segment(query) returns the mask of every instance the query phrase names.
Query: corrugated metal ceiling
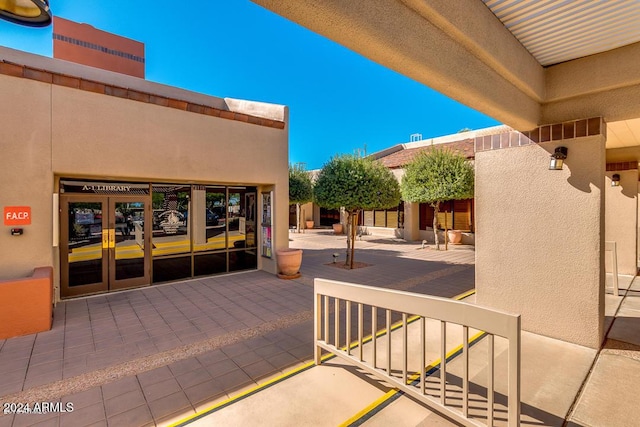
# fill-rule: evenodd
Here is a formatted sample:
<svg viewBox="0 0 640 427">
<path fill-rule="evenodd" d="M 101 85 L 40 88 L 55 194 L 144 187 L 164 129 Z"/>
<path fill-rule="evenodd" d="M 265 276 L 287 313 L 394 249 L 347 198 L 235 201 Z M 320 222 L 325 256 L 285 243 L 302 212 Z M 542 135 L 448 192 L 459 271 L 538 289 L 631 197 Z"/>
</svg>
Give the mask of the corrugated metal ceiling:
<svg viewBox="0 0 640 427">
<path fill-rule="evenodd" d="M 550 65 L 598 53 L 640 41 L 640 1 L 636 0 L 482 0 L 533 56 L 544 66 Z"/>
</svg>

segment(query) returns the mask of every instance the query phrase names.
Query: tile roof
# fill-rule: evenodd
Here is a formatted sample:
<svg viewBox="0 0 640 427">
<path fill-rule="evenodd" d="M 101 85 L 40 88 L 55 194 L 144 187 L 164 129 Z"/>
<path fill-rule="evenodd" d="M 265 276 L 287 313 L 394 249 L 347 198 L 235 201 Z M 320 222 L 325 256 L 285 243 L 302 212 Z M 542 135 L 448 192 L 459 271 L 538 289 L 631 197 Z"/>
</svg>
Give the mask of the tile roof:
<svg viewBox="0 0 640 427">
<path fill-rule="evenodd" d="M 405 148 L 385 156 L 377 159 L 379 161 L 385 166 L 392 169 L 397 168 L 402 168 L 413 160 L 418 153 L 431 150 L 435 147 L 443 149 L 447 149 L 463 155 L 468 159 L 472 159 L 475 157 L 474 148 L 474 139 L 472 138 L 454 142 L 437 144 L 414 148 Z"/>
</svg>

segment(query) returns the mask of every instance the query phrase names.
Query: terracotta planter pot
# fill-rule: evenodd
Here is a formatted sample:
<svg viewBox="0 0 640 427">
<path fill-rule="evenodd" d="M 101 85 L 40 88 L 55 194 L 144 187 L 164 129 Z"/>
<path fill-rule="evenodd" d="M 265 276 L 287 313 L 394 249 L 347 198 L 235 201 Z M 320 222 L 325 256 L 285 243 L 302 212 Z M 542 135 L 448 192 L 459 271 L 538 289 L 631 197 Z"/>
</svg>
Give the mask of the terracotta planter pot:
<svg viewBox="0 0 640 427">
<path fill-rule="evenodd" d="M 343 230 L 343 227 L 341 223 L 336 223 L 332 225 L 333 229 L 335 234 L 342 234 Z"/>
<path fill-rule="evenodd" d="M 307 230 L 308 229 L 312 229 L 314 226 L 314 221 L 305 221 L 306 225 Z"/>
<path fill-rule="evenodd" d="M 279 274 L 278 276 L 282 278 L 293 278 L 300 277 L 299 271 L 302 260 L 302 249 L 280 249 L 276 251 L 277 259 L 277 263 Z"/>
<path fill-rule="evenodd" d="M 459 230 L 448 230 L 448 234 L 449 242 L 453 244 L 460 244 L 462 239 L 462 232 Z"/>
</svg>

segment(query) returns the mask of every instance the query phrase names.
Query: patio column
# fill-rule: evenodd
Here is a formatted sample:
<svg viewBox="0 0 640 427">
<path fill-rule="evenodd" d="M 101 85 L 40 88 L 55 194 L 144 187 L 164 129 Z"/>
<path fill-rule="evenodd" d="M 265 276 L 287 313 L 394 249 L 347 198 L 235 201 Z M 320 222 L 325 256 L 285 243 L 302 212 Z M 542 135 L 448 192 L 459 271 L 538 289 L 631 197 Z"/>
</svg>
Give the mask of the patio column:
<svg viewBox="0 0 640 427">
<path fill-rule="evenodd" d="M 523 330 L 593 348 L 599 348 L 603 335 L 604 305 L 604 201 L 605 145 L 604 124 L 600 117 L 541 127 L 526 133 L 515 132 L 476 138 L 476 284 L 478 304 L 521 314 Z M 549 170 L 550 156 L 561 145 L 569 150 L 562 170 Z"/>
<path fill-rule="evenodd" d="M 413 203 L 405 201 L 404 204 L 404 227 L 403 236 L 404 240 L 410 242 L 420 240 L 419 219 L 419 203 Z"/>
<path fill-rule="evenodd" d="M 618 267 L 619 274 L 636 276 L 637 270 L 637 238 L 638 216 L 638 162 L 633 162 L 607 164 L 607 169 L 605 183 L 605 240 L 616 242 Z M 610 255 L 606 254 L 605 259 L 606 272 L 612 272 Z M 614 173 L 620 176 L 620 185 L 612 187 L 611 183 Z"/>
</svg>

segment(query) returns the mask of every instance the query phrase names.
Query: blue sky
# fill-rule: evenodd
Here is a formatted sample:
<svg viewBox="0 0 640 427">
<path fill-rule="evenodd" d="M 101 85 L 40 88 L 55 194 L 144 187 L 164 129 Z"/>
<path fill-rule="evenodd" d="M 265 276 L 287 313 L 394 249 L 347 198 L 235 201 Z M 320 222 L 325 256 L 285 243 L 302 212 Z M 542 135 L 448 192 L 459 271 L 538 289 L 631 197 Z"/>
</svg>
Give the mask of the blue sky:
<svg viewBox="0 0 640 427">
<path fill-rule="evenodd" d="M 414 132 L 429 138 L 454 133 L 463 128 L 477 129 L 500 124 L 494 120 L 445 97 L 423 85 L 385 68 L 333 42 L 246 0 L 192 2 L 124 0 L 51 0 L 51 9 L 55 15 L 140 41 L 145 44 L 146 76 L 149 80 L 211 95 L 283 104 L 290 107 L 290 163 L 304 162 L 308 169 L 320 168 L 333 154 L 350 153 L 365 146 L 370 153 L 407 141 Z M 34 29 L 0 21 L 0 45 L 52 57 L 52 28 Z M 187 13 L 175 8 L 175 4 L 206 5 Z"/>
</svg>

